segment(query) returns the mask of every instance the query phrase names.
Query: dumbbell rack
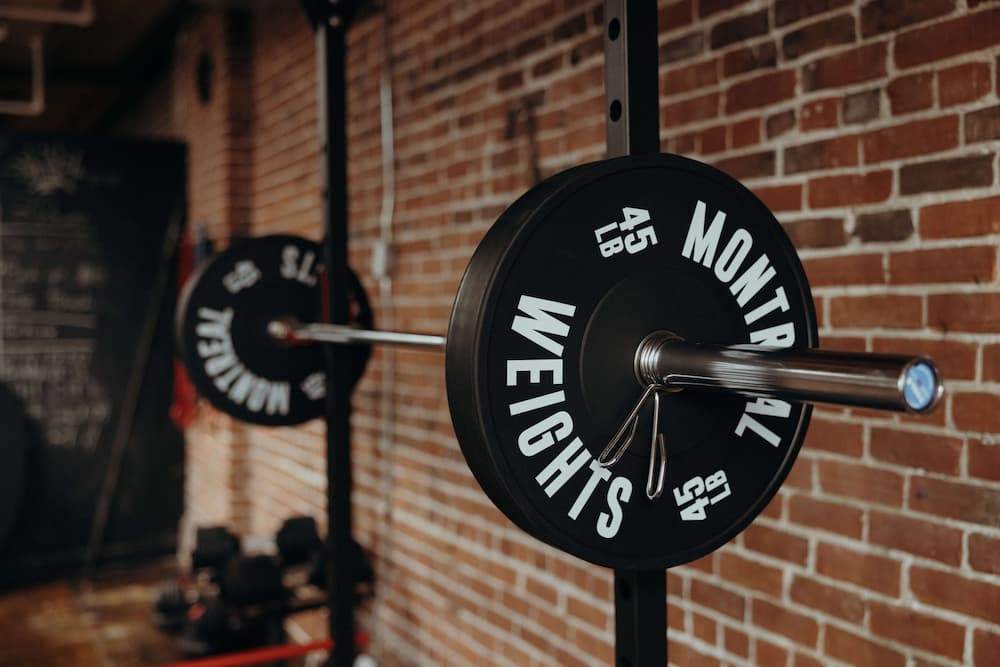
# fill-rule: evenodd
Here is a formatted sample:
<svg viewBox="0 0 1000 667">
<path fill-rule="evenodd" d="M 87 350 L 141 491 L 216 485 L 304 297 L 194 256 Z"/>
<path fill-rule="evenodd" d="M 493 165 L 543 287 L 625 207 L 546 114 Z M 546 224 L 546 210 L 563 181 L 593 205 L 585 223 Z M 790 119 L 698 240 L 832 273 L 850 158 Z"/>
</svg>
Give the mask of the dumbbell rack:
<svg viewBox="0 0 1000 667">
<path fill-rule="evenodd" d="M 335 288 L 348 282 L 347 230 L 348 202 L 347 179 L 346 32 L 362 0 L 299 0 L 315 31 L 318 54 L 317 78 L 323 185 L 322 212 L 327 289 L 327 322 L 345 325 L 348 321 L 347 291 Z M 604 0 L 607 157 L 659 153 L 658 29 L 656 3 L 649 0 Z M 336 574 L 328 573 L 329 629 L 333 644 L 330 666 L 351 667 L 355 659 L 353 571 L 350 548 L 353 533 L 351 507 L 352 476 L 350 436 L 350 388 L 344 383 L 336 382 L 347 347 L 325 345 L 327 388 L 325 407 L 326 424 L 328 547 Z M 616 665 L 620 667 L 660 667 L 667 664 L 666 571 L 616 570 L 614 574 Z"/>
</svg>

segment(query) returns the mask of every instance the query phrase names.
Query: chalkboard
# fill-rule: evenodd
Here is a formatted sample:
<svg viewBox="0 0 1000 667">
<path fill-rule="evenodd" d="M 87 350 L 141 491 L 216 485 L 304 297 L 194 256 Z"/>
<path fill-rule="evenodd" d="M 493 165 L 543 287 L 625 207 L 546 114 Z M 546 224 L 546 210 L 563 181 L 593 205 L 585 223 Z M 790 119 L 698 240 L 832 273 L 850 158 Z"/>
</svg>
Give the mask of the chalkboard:
<svg viewBox="0 0 1000 667">
<path fill-rule="evenodd" d="M 175 291 L 171 286 L 160 305 L 151 296 L 158 271 L 174 269 L 160 260 L 167 228 L 184 210 L 185 150 L 181 143 L 0 133 L 0 380 L 22 403 L 32 435 L 24 465 L 24 490 L 14 531 L 0 550 L 0 586 L 44 577 L 79 565 L 88 537 L 130 371 L 141 359 L 139 337 L 148 309 L 162 306 L 126 457 L 105 538 L 104 555 L 124 557 L 172 550 L 182 506 L 183 480 L 183 439 L 168 418 L 173 382 L 171 328 Z"/>
</svg>

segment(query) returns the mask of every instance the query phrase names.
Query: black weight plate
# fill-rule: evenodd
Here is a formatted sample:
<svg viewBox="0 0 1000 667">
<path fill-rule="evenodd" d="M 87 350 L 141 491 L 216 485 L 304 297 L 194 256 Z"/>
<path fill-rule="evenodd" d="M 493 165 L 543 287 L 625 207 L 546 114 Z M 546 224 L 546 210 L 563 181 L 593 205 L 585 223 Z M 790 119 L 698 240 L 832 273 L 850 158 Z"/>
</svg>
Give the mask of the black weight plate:
<svg viewBox="0 0 1000 667">
<path fill-rule="evenodd" d="M 809 287 L 795 251 L 770 211 L 742 185 L 715 169 L 678 156 L 658 155 L 612 159 L 579 168 L 570 176 L 540 185 L 542 196 L 525 196 L 505 212 L 477 250 L 459 288 L 448 336 L 447 373 L 449 403 L 462 451 L 487 494 L 520 527 L 550 544 L 592 562 L 611 567 L 651 569 L 679 565 L 711 552 L 747 526 L 776 492 L 795 459 L 808 422 L 809 406 L 687 391 L 664 397 L 661 423 L 667 444 L 667 483 L 662 498 L 645 498 L 651 417 L 645 412 L 630 452 L 608 472 L 595 461 L 643 390 L 633 374 L 633 356 L 640 341 L 651 332 L 666 329 L 690 341 L 726 344 L 768 343 L 810 348 L 818 343 Z M 716 212 L 727 214 L 717 226 Z"/>
<path fill-rule="evenodd" d="M 467 294 L 463 296 L 463 292 L 476 292 L 484 289 L 488 277 L 488 262 L 475 263 L 475 259 L 470 263 L 460 284 L 449 326 L 446 359 L 446 378 L 450 410 L 460 443 L 464 439 L 458 429 L 475 428 L 475 424 L 455 416 L 469 414 L 477 409 L 480 398 L 476 387 L 464 383 L 472 369 L 463 361 L 468 355 L 452 354 L 452 340 L 466 341 L 479 335 L 474 328 L 482 313 L 465 311 L 457 312 L 458 303 L 470 304 L 477 299 L 475 295 Z M 490 229 L 477 248 L 476 255 L 498 256 L 505 249 L 508 237 L 527 222 L 528 217 L 543 204 L 549 195 L 588 165 L 582 165 L 555 174 L 529 190 L 511 205 Z M 513 493 L 505 478 L 492 473 L 496 468 L 492 449 L 476 447 L 462 450 L 477 481 L 498 508 L 516 524 L 522 527 L 528 523 L 528 518 L 522 514 L 520 504 L 512 501 Z M 452 387 L 468 386 L 472 390 L 467 392 L 453 392 Z M 475 432 L 468 435 L 469 439 L 483 437 L 481 433 Z"/>
<path fill-rule="evenodd" d="M 324 405 L 325 381 L 324 359 L 319 345 L 293 345 L 273 340 L 266 330 L 270 321 L 290 318 L 305 323 L 319 321 L 321 249 L 315 242 L 292 236 L 276 235 L 238 241 L 206 263 L 187 283 L 179 301 L 176 328 L 180 354 L 196 389 L 218 409 L 242 421 L 265 425 L 294 425 L 322 415 Z M 352 322 L 366 329 L 372 327 L 372 313 L 365 294 L 355 274 L 349 271 Z M 370 346 L 351 345 L 341 380 L 353 387 L 362 374 L 370 354 Z"/>
</svg>

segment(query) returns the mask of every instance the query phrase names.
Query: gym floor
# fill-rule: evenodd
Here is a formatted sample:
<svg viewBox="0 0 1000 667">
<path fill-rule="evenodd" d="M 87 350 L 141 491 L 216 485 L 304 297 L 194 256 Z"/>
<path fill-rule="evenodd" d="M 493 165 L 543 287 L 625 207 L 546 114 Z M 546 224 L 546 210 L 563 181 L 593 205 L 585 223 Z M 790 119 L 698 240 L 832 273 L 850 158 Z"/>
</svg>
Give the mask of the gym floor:
<svg viewBox="0 0 1000 667">
<path fill-rule="evenodd" d="M 159 632 L 153 625 L 151 600 L 159 582 L 176 575 L 176 564 L 167 561 L 119 570 L 110 569 L 87 591 L 72 581 L 60 581 L 0 594 L 0 667 L 123 667 L 157 665 L 182 659 L 174 637 Z"/>
</svg>

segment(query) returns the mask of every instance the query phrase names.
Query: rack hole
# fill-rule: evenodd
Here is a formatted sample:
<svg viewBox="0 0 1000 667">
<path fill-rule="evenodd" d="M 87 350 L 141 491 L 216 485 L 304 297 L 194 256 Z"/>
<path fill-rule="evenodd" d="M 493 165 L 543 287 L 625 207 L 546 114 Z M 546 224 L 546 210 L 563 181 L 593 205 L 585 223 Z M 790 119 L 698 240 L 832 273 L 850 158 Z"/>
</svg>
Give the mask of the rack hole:
<svg viewBox="0 0 1000 667">
<path fill-rule="evenodd" d="M 608 37 L 610 41 L 615 41 L 619 37 L 621 29 L 621 24 L 618 18 L 612 18 L 608 25 Z"/>
<path fill-rule="evenodd" d="M 610 118 L 613 122 L 617 122 L 621 118 L 622 112 L 622 105 L 621 101 L 616 99 L 612 101 L 609 108 L 609 112 Z"/>
</svg>

